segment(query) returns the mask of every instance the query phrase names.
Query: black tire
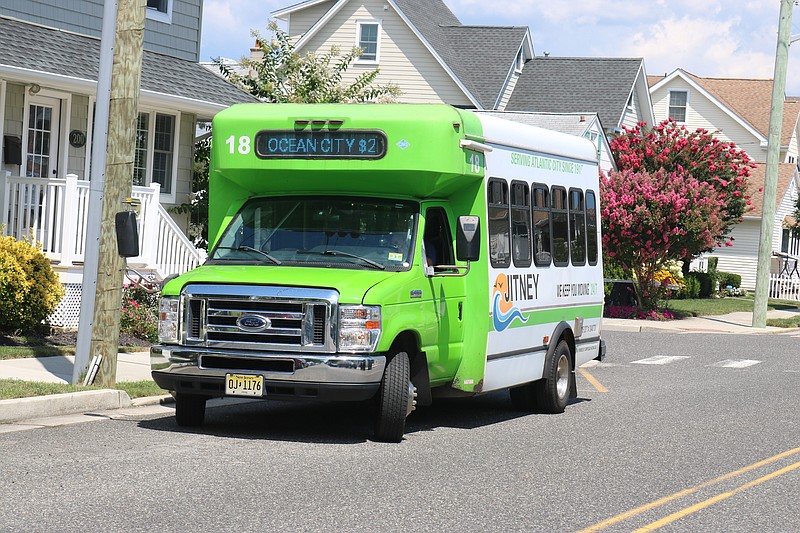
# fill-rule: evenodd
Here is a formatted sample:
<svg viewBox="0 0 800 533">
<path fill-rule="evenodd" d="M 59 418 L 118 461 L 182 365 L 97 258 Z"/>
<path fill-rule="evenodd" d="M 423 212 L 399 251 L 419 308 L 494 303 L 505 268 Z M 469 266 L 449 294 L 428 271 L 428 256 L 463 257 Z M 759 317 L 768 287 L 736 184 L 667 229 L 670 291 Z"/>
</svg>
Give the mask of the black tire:
<svg viewBox="0 0 800 533">
<path fill-rule="evenodd" d="M 561 340 L 552 354 L 546 357 L 542 379 L 531 384 L 533 389 L 537 411 L 542 413 L 553 414 L 563 413 L 569 400 L 572 387 L 572 359 L 569 345 L 565 340 Z"/>
<path fill-rule="evenodd" d="M 175 413 L 177 424 L 183 427 L 194 427 L 202 425 L 204 421 L 206 402 L 207 398 L 201 396 L 189 395 L 182 393 L 176 393 L 175 396 L 176 403 L 175 408 Z"/>
<path fill-rule="evenodd" d="M 401 442 L 404 434 L 409 402 L 410 366 L 409 358 L 406 352 L 398 352 L 390 359 L 384 372 L 378 396 L 378 410 L 375 431 L 375 440 L 385 442 Z"/>
</svg>

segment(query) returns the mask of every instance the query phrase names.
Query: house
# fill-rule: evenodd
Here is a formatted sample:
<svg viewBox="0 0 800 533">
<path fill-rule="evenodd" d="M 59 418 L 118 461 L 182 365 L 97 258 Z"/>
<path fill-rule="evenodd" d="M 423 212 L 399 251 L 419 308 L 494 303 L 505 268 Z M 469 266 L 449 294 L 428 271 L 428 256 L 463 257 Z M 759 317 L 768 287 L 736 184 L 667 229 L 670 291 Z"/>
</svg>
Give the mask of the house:
<svg viewBox="0 0 800 533">
<path fill-rule="evenodd" d="M 529 29 L 521 26 L 485 26 L 463 25 L 442 0 L 308 0 L 273 12 L 272 16 L 286 23 L 288 33 L 300 53 L 312 52 L 327 53 L 333 44 L 343 51 L 358 45 L 365 52 L 349 68 L 344 78 L 351 81 L 361 73 L 380 68 L 377 84 L 396 83 L 404 93 L 397 101 L 413 103 L 446 103 L 461 108 L 503 110 L 526 63 L 534 57 L 534 51 Z"/>
<path fill-rule="evenodd" d="M 658 121 L 672 118 L 679 124 L 685 125 L 689 131 L 704 129 L 723 141 L 734 143 L 759 164 L 751 174 L 749 188 L 753 210 L 745 215 L 742 222 L 732 230 L 733 246 L 715 249 L 709 256 L 719 258 L 717 270 L 741 274 L 743 288 L 754 289 L 756 279 L 765 175 L 773 81 L 769 79 L 699 77 L 681 68 L 661 77 L 649 77 L 649 82 L 654 111 Z M 786 228 L 786 218 L 793 212 L 798 193 L 798 119 L 800 115 L 800 98 L 786 97 L 781 132 L 776 208 L 772 234 L 772 251 L 778 252 L 796 249 L 797 244 Z M 778 274 L 780 267 L 776 259 L 771 266 L 772 274 Z"/>
<path fill-rule="evenodd" d="M 658 122 L 671 117 L 691 131 L 705 129 L 721 140 L 734 142 L 739 148 L 747 152 L 754 161 L 765 162 L 767 158 L 767 146 L 773 83 L 771 79 L 748 79 L 699 77 L 680 68 L 663 77 L 649 77 L 650 90 L 654 113 Z M 780 144 L 780 161 L 786 163 L 798 163 L 798 116 L 800 112 L 800 98 L 787 97 L 785 101 Z"/>
<path fill-rule="evenodd" d="M 103 0 L 75 0 L 68 3 L 29 0 L 6 2 L 0 8 L 0 142 L 0 225 L 4 225 L 4 233 L 18 238 L 28 235 L 40 241 L 67 290 L 66 303 L 73 306 L 70 315 L 77 315 L 73 302 L 79 302 L 93 133 Z M 217 112 L 234 103 L 256 101 L 253 97 L 198 65 L 201 0 L 148 1 L 147 15 L 133 181 L 133 196 L 141 200 L 140 233 L 143 254 L 128 263 L 160 277 L 189 269 L 201 258 L 183 232 L 188 222 L 183 216 L 169 214 L 166 208 L 188 202 L 191 189 L 195 128 L 198 120 L 209 120 Z"/>
<path fill-rule="evenodd" d="M 714 249 L 707 257 L 718 257 L 717 270 L 739 274 L 742 278 L 742 287 L 749 290 L 755 290 L 762 215 L 764 206 L 763 189 L 766 167 L 766 163 L 757 163 L 751 175 L 748 193 L 750 195 L 753 209 L 744 216 L 742 221 L 733 228 L 730 235 L 734 238 L 731 246 L 725 246 Z M 780 163 L 778 171 L 777 194 L 772 239 L 773 252 L 789 252 L 797 249 L 797 241 L 790 236 L 785 223 L 794 211 L 800 180 L 796 164 Z M 771 268 L 772 274 L 778 274 L 780 270 L 780 262 L 774 258 Z"/>
<path fill-rule="evenodd" d="M 597 114 L 608 133 L 614 133 L 624 126 L 631 127 L 642 122 L 649 126 L 655 125 L 655 121 L 648 88 L 643 58 L 612 58 L 556 57 L 537 57 L 525 64 L 505 109 L 511 111 L 543 112 L 548 113 L 592 112 Z"/>
</svg>

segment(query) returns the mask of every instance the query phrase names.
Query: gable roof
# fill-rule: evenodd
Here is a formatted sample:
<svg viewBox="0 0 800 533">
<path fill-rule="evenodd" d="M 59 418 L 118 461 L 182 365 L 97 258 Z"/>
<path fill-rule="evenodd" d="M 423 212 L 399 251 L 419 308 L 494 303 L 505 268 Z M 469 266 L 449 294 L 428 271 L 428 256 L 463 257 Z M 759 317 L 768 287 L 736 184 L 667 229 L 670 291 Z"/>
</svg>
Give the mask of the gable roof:
<svg viewBox="0 0 800 533">
<path fill-rule="evenodd" d="M 773 85 L 773 79 L 731 78 L 701 77 L 681 69 L 677 69 L 672 73 L 663 77 L 647 77 L 652 91 L 667 83 L 667 82 L 679 77 L 703 92 L 717 105 L 725 110 L 746 128 L 751 130 L 765 142 L 768 137 Z M 782 147 L 789 146 L 800 111 L 800 100 L 795 97 L 785 97 L 780 143 Z"/>
<path fill-rule="evenodd" d="M 0 16 L 0 75 L 7 79 L 17 79 L 21 81 L 35 81 L 42 85 L 95 94 L 98 74 L 100 49 L 99 39 L 30 23 L 7 17 Z M 141 89 L 142 97 L 169 103 L 179 110 L 210 115 L 234 103 L 259 101 L 251 95 L 209 71 L 197 63 L 145 50 L 143 57 L 141 77 Z"/>
<path fill-rule="evenodd" d="M 766 173 L 766 163 L 756 163 L 756 167 L 751 169 L 751 173 L 748 179 L 748 192 L 753 209 L 745 214 L 746 217 L 760 218 L 763 213 L 763 208 L 764 196 L 763 189 Z M 797 164 L 781 163 L 778 168 L 778 173 L 776 201 L 777 208 L 795 176 L 797 169 Z"/>
<path fill-rule="evenodd" d="M 492 109 L 497 105 L 513 71 L 517 54 L 521 49 L 525 59 L 534 57 L 529 28 L 522 26 L 464 26 L 442 0 L 386 0 L 398 14 L 477 108 Z M 331 3 L 330 9 L 300 39 L 296 46 L 300 48 L 327 23 L 333 15 L 340 10 L 348 0 L 308 0 L 272 12 L 272 16 L 285 20 L 292 13 L 327 1 Z"/>
<path fill-rule="evenodd" d="M 544 57 L 537 57 L 526 64 L 506 107 L 510 111 L 525 111 L 563 113 L 580 111 L 597 113 L 602 123 L 608 128 L 615 128 L 619 124 L 643 66 L 643 60 L 639 58 Z"/>
</svg>

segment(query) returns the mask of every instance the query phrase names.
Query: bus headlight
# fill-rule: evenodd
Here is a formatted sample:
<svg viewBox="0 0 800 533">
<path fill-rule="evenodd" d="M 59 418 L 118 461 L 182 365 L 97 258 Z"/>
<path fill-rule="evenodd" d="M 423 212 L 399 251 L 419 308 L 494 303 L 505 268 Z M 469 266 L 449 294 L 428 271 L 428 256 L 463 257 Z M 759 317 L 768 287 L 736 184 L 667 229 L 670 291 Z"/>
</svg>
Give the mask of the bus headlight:
<svg viewBox="0 0 800 533">
<path fill-rule="evenodd" d="M 177 343 L 179 339 L 180 301 L 178 297 L 162 297 L 160 300 L 159 309 L 158 330 L 159 342 L 168 343 Z"/>
<path fill-rule="evenodd" d="M 379 341 L 381 330 L 381 308 L 377 306 L 341 305 L 339 309 L 339 327 L 338 346 L 340 352 L 374 352 Z"/>
</svg>

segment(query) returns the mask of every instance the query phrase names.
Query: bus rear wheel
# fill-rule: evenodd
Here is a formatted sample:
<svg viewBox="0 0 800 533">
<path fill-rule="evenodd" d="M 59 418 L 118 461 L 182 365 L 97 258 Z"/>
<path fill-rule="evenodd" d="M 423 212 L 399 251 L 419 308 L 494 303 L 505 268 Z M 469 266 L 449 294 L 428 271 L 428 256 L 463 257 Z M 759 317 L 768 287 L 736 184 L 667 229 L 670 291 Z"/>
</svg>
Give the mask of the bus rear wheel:
<svg viewBox="0 0 800 533">
<path fill-rule="evenodd" d="M 399 351 L 389 361 L 385 370 L 378 395 L 378 411 L 375 430 L 375 440 L 385 442 L 401 442 L 405 431 L 406 417 L 413 408 L 413 402 L 414 390 L 410 380 L 410 361 L 407 353 Z"/>
<path fill-rule="evenodd" d="M 571 355 L 569 344 L 565 340 L 561 340 L 552 354 L 548 355 L 545 360 L 542 379 L 510 389 L 510 394 L 513 406 L 518 410 L 551 414 L 563 413 L 570 397 L 572 383 L 571 376 L 572 372 Z"/>
</svg>

